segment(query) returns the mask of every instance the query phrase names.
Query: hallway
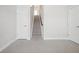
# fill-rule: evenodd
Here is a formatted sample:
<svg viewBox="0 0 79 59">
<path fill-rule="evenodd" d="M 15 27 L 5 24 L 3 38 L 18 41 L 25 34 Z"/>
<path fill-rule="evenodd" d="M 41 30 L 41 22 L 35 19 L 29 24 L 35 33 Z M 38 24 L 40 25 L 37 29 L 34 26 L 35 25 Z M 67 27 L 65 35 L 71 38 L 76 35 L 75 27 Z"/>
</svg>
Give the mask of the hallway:
<svg viewBox="0 0 79 59">
<path fill-rule="evenodd" d="M 38 15 L 36 15 L 35 17 L 34 15 L 34 20 L 33 29 L 32 36 L 32 40 L 41 40 L 42 38 L 41 29 L 41 25 L 40 20 Z"/>
</svg>

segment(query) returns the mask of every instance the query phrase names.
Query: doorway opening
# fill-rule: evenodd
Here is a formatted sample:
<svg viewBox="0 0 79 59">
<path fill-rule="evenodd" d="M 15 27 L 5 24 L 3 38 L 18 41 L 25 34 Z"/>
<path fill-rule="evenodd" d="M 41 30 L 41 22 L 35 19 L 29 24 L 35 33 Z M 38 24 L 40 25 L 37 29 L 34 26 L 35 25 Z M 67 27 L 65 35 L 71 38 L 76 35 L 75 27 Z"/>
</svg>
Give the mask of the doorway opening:
<svg viewBox="0 0 79 59">
<path fill-rule="evenodd" d="M 34 14 L 33 15 L 34 20 L 33 25 L 32 38 L 32 40 L 42 40 L 42 34 L 43 30 L 42 32 L 43 28 L 42 30 L 43 25 L 42 20 L 42 6 L 40 5 L 33 5 L 34 9 L 33 7 L 34 10 L 33 11 Z"/>
</svg>

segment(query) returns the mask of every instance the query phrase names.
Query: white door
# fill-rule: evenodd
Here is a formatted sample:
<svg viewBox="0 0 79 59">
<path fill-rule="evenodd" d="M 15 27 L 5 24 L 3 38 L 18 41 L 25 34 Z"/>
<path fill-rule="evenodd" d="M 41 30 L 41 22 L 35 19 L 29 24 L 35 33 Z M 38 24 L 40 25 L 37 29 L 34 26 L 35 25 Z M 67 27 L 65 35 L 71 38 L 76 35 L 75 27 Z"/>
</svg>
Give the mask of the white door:
<svg viewBox="0 0 79 59">
<path fill-rule="evenodd" d="M 75 7 L 70 8 L 69 13 L 70 26 L 70 38 L 71 40 L 76 42 L 79 43 L 79 6 L 75 6 Z"/>
<path fill-rule="evenodd" d="M 17 8 L 17 39 L 25 39 L 30 40 L 30 6 L 28 5 L 18 5 Z"/>
</svg>

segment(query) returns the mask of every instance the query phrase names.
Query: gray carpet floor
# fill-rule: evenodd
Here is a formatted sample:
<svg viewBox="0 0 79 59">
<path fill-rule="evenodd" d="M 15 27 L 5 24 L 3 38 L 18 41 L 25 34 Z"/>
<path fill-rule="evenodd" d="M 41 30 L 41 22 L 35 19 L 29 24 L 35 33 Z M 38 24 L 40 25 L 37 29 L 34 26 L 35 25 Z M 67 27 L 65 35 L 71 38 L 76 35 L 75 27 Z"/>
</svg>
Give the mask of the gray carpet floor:
<svg viewBox="0 0 79 59">
<path fill-rule="evenodd" d="M 79 44 L 76 43 L 70 40 L 63 40 L 65 39 L 61 40 L 56 40 L 58 39 L 54 40 L 43 40 L 41 37 L 41 31 L 40 22 L 39 21 L 41 20 L 37 20 L 38 18 L 39 17 L 35 17 L 33 29 L 32 39 L 30 40 L 23 39 L 17 40 L 10 45 L 1 52 L 2 53 L 79 53 Z"/>
<path fill-rule="evenodd" d="M 68 40 L 25 40 L 27 39 L 23 40 L 22 38 L 22 40 L 18 40 L 13 43 L 1 52 L 2 53 L 79 53 L 79 44 L 76 43 L 72 41 Z"/>
</svg>

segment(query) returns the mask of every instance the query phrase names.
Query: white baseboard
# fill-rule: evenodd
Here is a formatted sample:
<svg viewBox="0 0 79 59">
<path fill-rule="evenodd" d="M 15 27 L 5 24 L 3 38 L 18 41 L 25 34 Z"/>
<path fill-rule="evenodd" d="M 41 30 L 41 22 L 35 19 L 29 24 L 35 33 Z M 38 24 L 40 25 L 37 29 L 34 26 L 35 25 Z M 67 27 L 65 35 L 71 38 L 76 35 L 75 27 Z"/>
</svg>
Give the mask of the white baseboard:
<svg viewBox="0 0 79 59">
<path fill-rule="evenodd" d="M 16 40 L 12 40 L 6 44 L 1 48 L 0 49 L 0 53 L 2 51 L 15 41 L 18 39 L 14 39 Z"/>
<path fill-rule="evenodd" d="M 17 40 L 26 40 L 28 39 L 21 38 L 19 39 Z"/>
<path fill-rule="evenodd" d="M 72 41 L 74 42 L 78 44 L 79 44 L 79 41 L 73 40 Z"/>
<path fill-rule="evenodd" d="M 22 38 L 20 37 L 16 37 L 16 39 L 22 39 L 31 40 L 31 38 L 27 38 L 23 37 Z"/>
<path fill-rule="evenodd" d="M 65 40 L 69 40 L 69 38 L 44 38 L 44 40 L 63 40 L 61 39 Z"/>
</svg>

